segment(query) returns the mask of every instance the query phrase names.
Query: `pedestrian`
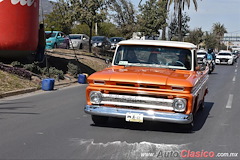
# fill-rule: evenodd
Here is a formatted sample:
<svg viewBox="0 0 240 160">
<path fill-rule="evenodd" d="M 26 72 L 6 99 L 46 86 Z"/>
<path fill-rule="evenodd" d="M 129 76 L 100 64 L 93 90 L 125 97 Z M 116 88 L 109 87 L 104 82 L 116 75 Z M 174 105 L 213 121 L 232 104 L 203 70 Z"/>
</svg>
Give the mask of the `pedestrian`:
<svg viewBox="0 0 240 160">
<path fill-rule="evenodd" d="M 40 24 L 39 26 L 38 39 L 38 44 L 36 54 L 36 60 L 40 62 L 42 62 L 44 60 L 44 56 L 46 44 L 46 39 L 45 35 L 44 24 Z"/>
</svg>

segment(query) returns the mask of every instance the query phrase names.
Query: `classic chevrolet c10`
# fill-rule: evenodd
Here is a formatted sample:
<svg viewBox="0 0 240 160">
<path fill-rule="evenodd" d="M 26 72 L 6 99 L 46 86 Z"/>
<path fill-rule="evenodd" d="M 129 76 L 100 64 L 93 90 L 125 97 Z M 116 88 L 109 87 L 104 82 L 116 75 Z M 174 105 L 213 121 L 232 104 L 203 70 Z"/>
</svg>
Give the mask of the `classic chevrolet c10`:
<svg viewBox="0 0 240 160">
<path fill-rule="evenodd" d="M 204 98 L 208 91 L 207 85 L 208 77 L 208 67 L 198 67 L 196 50 L 196 46 L 190 43 L 169 41 L 149 40 L 128 40 L 118 43 L 112 62 L 111 67 L 104 69 L 103 71 L 97 72 L 88 77 L 88 81 L 89 85 L 86 89 L 86 94 L 87 104 L 85 107 L 85 113 L 91 114 L 94 124 L 101 124 L 106 123 L 109 117 L 123 118 L 129 122 L 135 122 L 142 123 L 145 121 L 157 121 L 183 124 L 192 128 L 195 113 L 204 107 Z"/>
</svg>

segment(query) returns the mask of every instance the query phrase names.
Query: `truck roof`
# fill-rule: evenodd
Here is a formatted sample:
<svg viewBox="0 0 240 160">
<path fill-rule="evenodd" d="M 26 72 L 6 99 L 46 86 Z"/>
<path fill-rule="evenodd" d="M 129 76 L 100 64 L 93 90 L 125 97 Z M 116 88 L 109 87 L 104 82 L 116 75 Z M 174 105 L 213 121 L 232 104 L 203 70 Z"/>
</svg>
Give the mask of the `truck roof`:
<svg viewBox="0 0 240 160">
<path fill-rule="evenodd" d="M 197 48 L 196 45 L 192 44 L 193 43 L 184 42 L 172 41 L 156 40 L 125 40 L 120 42 L 117 44 L 122 45 L 143 45 L 156 46 L 160 46 L 173 47 L 180 48 L 193 49 Z"/>
</svg>

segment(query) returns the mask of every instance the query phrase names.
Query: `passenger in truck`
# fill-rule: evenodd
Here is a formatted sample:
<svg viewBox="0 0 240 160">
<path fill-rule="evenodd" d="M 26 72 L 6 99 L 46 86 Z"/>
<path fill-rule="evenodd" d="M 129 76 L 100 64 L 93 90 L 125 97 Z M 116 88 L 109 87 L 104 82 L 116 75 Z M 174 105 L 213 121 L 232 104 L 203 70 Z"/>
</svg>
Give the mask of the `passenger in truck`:
<svg viewBox="0 0 240 160">
<path fill-rule="evenodd" d="M 129 50 L 127 56 L 127 61 L 130 63 L 139 63 L 139 60 L 138 60 L 136 55 L 134 51 L 135 50 Z"/>
</svg>

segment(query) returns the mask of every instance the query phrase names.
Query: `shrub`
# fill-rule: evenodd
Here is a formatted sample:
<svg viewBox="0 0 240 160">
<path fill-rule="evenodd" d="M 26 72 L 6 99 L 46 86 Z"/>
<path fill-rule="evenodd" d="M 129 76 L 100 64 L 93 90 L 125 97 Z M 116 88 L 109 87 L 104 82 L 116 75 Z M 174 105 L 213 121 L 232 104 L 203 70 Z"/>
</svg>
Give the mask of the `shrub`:
<svg viewBox="0 0 240 160">
<path fill-rule="evenodd" d="M 64 74 L 62 70 L 59 70 L 54 67 L 50 67 L 48 71 L 47 67 L 46 67 L 41 70 L 43 75 L 45 75 L 51 78 L 60 79 L 64 80 L 62 79 L 64 79 Z"/>
<path fill-rule="evenodd" d="M 4 71 L 9 73 L 19 75 L 17 76 L 23 77 L 27 79 L 31 80 L 31 75 L 32 77 L 31 73 L 26 70 L 22 68 L 14 67 L 7 66 L 3 64 L 0 64 L 0 69 Z"/>
<path fill-rule="evenodd" d="M 10 64 L 14 67 L 18 67 L 22 68 L 24 66 L 18 61 L 14 61 Z"/>
<path fill-rule="evenodd" d="M 71 75 L 75 77 L 77 77 L 78 74 L 82 72 L 81 71 L 80 68 L 76 65 L 72 63 L 68 63 L 67 67 L 68 69 L 68 71 L 67 72 Z"/>
<path fill-rule="evenodd" d="M 41 73 L 41 69 L 37 64 L 33 63 L 31 64 L 26 64 L 22 67 L 25 69 L 37 74 Z"/>
</svg>

